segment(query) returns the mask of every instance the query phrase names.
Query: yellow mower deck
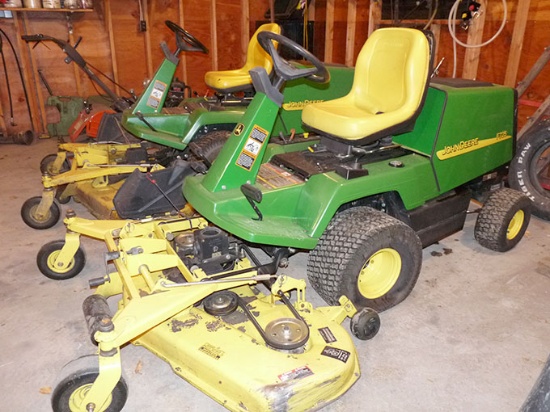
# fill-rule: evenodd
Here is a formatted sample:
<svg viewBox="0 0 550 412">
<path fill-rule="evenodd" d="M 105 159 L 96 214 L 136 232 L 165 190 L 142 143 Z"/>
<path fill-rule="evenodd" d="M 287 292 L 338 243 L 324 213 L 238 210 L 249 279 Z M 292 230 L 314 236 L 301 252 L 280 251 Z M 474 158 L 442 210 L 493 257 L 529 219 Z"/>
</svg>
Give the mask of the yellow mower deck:
<svg viewBox="0 0 550 412">
<path fill-rule="evenodd" d="M 86 412 L 91 404 L 95 412 L 106 409 L 112 398 L 111 394 L 121 375 L 120 348 L 127 343 L 142 345 L 170 364 L 175 372 L 228 409 L 238 411 L 298 411 L 318 409 L 344 394 L 360 376 L 358 360 L 352 339 L 339 323 L 358 312 L 344 295 L 340 300 L 341 306 L 315 308 L 305 300 L 305 281 L 269 274 L 252 266 L 247 257 L 239 257 L 228 271 L 211 275 L 196 267 L 188 268 L 180 258 L 174 239 L 208 227 L 208 223 L 202 218 L 149 221 L 91 221 L 70 216 L 66 221 L 69 229 L 67 244 L 74 244 L 79 233 L 105 240 L 117 271 L 90 282 L 101 285 L 87 301 L 103 301 L 110 296 L 121 295 L 118 311 L 113 316 L 93 312 L 92 304 L 84 305 L 84 312 L 91 332 L 99 347 L 99 375 L 93 384 L 81 392 L 84 396 L 73 396 L 71 410 Z M 238 303 L 233 310 L 213 313 L 206 302 L 221 291 L 232 293 Z M 270 291 L 259 283 L 273 280 Z M 289 300 L 291 290 L 293 303 Z"/>
</svg>

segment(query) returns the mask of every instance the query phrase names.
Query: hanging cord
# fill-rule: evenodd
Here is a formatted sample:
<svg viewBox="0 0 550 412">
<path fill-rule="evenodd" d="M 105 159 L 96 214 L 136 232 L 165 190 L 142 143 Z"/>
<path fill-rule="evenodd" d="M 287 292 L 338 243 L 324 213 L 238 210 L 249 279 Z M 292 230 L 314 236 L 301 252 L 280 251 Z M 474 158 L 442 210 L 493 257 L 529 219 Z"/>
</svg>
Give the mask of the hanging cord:
<svg viewBox="0 0 550 412">
<path fill-rule="evenodd" d="M 13 108 L 12 96 L 11 91 L 9 78 L 9 74 L 7 68 L 5 57 L 3 50 L 3 41 L 1 35 L 0 38 L 0 53 L 4 70 L 8 95 L 9 106 L 10 110 L 10 122 L 11 126 L 15 126 Z"/>
<path fill-rule="evenodd" d="M 458 7 L 462 0 L 456 0 L 451 9 L 449 15 L 448 22 L 448 26 L 450 34 L 453 40 L 453 56 L 454 60 L 453 67 L 453 73 L 452 77 L 455 78 L 457 69 L 457 44 L 458 44 L 466 48 L 480 48 L 488 45 L 494 41 L 501 33 L 505 27 L 507 16 L 507 5 L 506 0 L 502 0 L 503 8 L 503 16 L 502 23 L 500 27 L 496 33 L 488 40 L 482 43 L 478 44 L 467 44 L 459 40 L 456 35 L 456 23 Z M 482 7 L 487 8 L 484 1 L 482 3 Z"/>
<path fill-rule="evenodd" d="M 16 63 L 20 77 L 24 94 L 29 117 L 31 124 L 31 128 L 34 132 L 34 127 L 32 119 L 32 114 L 30 106 L 28 94 L 24 79 L 21 65 L 14 46 L 13 44 L 5 32 L 0 27 L 0 33 L 4 35 L 9 44 L 15 58 Z"/>
<path fill-rule="evenodd" d="M 423 30 L 427 30 L 430 26 L 434 20 L 437 14 L 439 6 L 439 0 L 435 0 L 435 4 L 434 9 L 430 18 L 424 27 Z"/>
</svg>

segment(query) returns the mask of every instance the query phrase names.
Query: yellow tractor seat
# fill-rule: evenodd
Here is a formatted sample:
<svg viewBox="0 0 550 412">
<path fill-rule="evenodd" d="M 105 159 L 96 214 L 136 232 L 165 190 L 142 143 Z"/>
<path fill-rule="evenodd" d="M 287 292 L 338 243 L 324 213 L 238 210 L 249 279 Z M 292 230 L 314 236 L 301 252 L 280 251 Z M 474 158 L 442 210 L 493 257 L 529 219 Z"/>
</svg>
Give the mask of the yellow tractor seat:
<svg viewBox="0 0 550 412">
<path fill-rule="evenodd" d="M 352 88 L 346 96 L 329 101 L 312 104 L 305 107 L 302 114 L 302 121 L 309 128 L 319 133 L 351 145 L 362 145 L 371 143 L 383 137 L 411 130 L 423 104 L 431 71 L 430 42 L 424 32 L 415 29 L 403 28 L 384 28 L 375 31 L 368 39 L 358 55 Z"/>
<path fill-rule="evenodd" d="M 248 90 L 252 88 L 252 81 L 249 72 L 252 68 L 260 66 L 265 68 L 267 73 L 271 73 L 273 65 L 272 60 L 268 53 L 262 48 L 257 39 L 258 33 L 262 31 L 270 31 L 278 34 L 282 33 L 279 25 L 275 23 L 264 24 L 258 28 L 252 37 L 248 45 L 246 61 L 244 66 L 240 69 L 221 71 L 210 71 L 205 74 L 205 82 L 209 88 L 221 93 L 229 93 Z"/>
</svg>

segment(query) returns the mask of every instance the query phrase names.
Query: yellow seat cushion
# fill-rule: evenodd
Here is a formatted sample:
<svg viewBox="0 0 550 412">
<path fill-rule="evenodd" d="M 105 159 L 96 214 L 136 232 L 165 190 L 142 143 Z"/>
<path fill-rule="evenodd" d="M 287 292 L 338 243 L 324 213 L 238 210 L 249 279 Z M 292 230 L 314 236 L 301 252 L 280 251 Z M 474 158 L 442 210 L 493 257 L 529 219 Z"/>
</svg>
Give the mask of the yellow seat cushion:
<svg viewBox="0 0 550 412">
<path fill-rule="evenodd" d="M 422 102 L 427 84 L 430 67 L 430 46 L 426 35 L 419 30 L 404 28 L 386 28 L 375 31 L 364 45 L 358 57 L 352 87 L 348 95 L 338 99 L 309 105 L 304 108 L 301 118 L 304 124 L 318 131 L 346 140 L 358 141 L 402 123 L 414 117 Z"/>
<path fill-rule="evenodd" d="M 258 33 L 262 31 L 269 31 L 280 34 L 281 30 L 280 25 L 273 23 L 267 23 L 258 28 L 250 40 L 247 51 L 247 58 L 244 66 L 238 69 L 222 71 L 210 71 L 205 74 L 205 82 L 207 86 L 216 91 L 224 93 L 239 91 L 248 89 L 252 87 L 252 80 L 248 71 L 255 67 L 264 67 L 269 74 L 273 66 L 272 60 L 268 53 L 263 49 L 257 40 Z"/>
</svg>

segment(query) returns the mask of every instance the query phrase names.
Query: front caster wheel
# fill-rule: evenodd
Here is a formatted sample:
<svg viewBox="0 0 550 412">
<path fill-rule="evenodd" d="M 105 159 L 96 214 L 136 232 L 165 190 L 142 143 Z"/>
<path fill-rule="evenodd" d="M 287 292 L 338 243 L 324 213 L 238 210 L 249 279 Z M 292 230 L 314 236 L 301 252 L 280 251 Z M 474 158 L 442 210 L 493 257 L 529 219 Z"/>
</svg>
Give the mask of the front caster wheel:
<svg viewBox="0 0 550 412">
<path fill-rule="evenodd" d="M 63 269 L 58 268 L 55 264 L 55 262 L 60 253 L 60 252 L 66 242 L 62 240 L 50 242 L 42 246 L 37 255 L 37 265 L 42 274 L 51 279 L 56 280 L 65 280 L 76 276 L 81 272 L 85 265 L 85 255 L 83 250 L 79 247 L 76 253 L 67 267 Z"/>
<path fill-rule="evenodd" d="M 69 363 L 63 370 L 65 376 L 56 386 L 53 392 L 51 400 L 52 408 L 54 412 L 63 412 L 86 411 L 86 405 L 81 404 L 99 374 L 97 356 L 85 356 Z M 100 407 L 96 407 L 93 411 L 116 412 L 121 411 L 126 402 L 128 394 L 128 388 L 125 380 L 121 377 L 114 389 L 107 399 L 106 403 Z"/>
<path fill-rule="evenodd" d="M 36 212 L 42 198 L 39 195 L 28 199 L 22 206 L 21 211 L 21 216 L 24 222 L 31 228 L 41 230 L 51 228 L 59 221 L 61 213 L 60 212 L 60 208 L 56 202 L 52 203 L 51 207 L 44 217 L 37 216 Z"/>
<path fill-rule="evenodd" d="M 380 328 L 380 319 L 378 313 L 372 309 L 368 308 L 364 308 L 364 309 L 354 315 L 351 320 L 350 325 L 350 329 L 353 334 L 359 339 L 364 340 L 368 340 L 373 338 L 378 332 Z"/>
<path fill-rule="evenodd" d="M 53 176 L 69 171 L 71 166 L 68 160 L 64 161 L 59 171 L 54 170 L 54 163 L 57 158 L 57 154 L 51 154 L 46 156 L 41 160 L 40 165 L 40 170 L 42 174 L 47 173 L 51 176 Z"/>
</svg>

